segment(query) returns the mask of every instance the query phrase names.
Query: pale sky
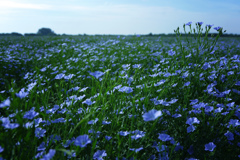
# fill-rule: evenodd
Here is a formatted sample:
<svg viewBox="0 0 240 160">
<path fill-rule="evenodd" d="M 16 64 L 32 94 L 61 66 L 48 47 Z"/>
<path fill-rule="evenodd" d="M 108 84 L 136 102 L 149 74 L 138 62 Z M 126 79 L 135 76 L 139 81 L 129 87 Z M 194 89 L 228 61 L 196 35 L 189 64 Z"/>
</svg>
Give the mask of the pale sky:
<svg viewBox="0 0 240 160">
<path fill-rule="evenodd" d="M 51 28 L 55 33 L 60 34 L 66 33 L 67 34 L 113 34 L 146 34 L 151 33 L 155 34 L 164 33 L 173 33 L 173 30 L 179 27 L 182 29 L 183 24 L 192 21 L 195 26 L 195 22 L 204 22 L 203 26 L 210 24 L 214 24 L 214 27 L 220 26 L 227 30 L 227 33 L 240 34 L 240 0 L 0 0 L 0 33 L 7 33 L 16 32 L 24 34 L 25 33 L 36 33 L 41 27 Z M 216 32 L 212 28 L 212 33 Z"/>
</svg>

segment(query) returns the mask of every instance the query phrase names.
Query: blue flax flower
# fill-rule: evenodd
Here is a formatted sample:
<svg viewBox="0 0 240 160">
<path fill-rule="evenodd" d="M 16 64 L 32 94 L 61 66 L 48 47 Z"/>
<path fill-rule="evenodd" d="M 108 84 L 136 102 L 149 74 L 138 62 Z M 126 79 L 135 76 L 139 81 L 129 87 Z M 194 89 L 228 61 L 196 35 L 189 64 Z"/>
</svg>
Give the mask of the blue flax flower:
<svg viewBox="0 0 240 160">
<path fill-rule="evenodd" d="M 196 105 L 194 104 L 198 103 L 198 99 L 193 99 L 195 100 L 189 100 L 191 101 L 190 105 Z"/>
<path fill-rule="evenodd" d="M 36 128 L 35 131 L 35 136 L 39 138 L 44 137 L 46 132 L 46 130 L 41 128 Z"/>
<path fill-rule="evenodd" d="M 203 23 L 204 22 L 197 22 L 197 23 L 200 27 Z"/>
<path fill-rule="evenodd" d="M 205 144 L 205 150 L 207 151 L 211 151 L 212 152 L 216 146 L 213 142 L 209 142 L 211 143 Z"/>
<path fill-rule="evenodd" d="M 187 133 L 188 133 L 192 132 L 196 129 L 194 125 L 189 125 L 191 126 L 187 127 Z"/>
<path fill-rule="evenodd" d="M 46 149 L 46 145 L 45 142 L 42 142 L 37 148 L 38 153 L 40 151 L 44 151 Z"/>
<path fill-rule="evenodd" d="M 25 88 L 24 88 L 22 89 L 21 89 L 19 93 L 16 93 L 16 96 L 22 99 L 22 98 L 26 98 L 24 97 L 28 96 L 29 92 L 25 92 Z"/>
<path fill-rule="evenodd" d="M 80 146 L 82 148 L 86 146 L 87 144 L 91 143 L 91 141 L 88 136 L 89 135 L 80 135 L 82 136 L 78 136 L 75 140 L 75 144 L 76 146 Z"/>
<path fill-rule="evenodd" d="M 236 127 L 240 125 L 240 124 L 239 120 L 235 119 L 234 121 L 234 119 L 230 119 L 229 123 L 228 128 L 230 124 L 231 125 L 234 127 Z"/>
<path fill-rule="evenodd" d="M 156 148 L 157 152 L 161 152 L 164 151 L 168 152 L 168 147 L 166 145 L 162 145 L 159 143 L 158 143 L 155 141 L 152 146 L 152 147 Z"/>
<path fill-rule="evenodd" d="M 0 118 L 0 121 L 2 121 L 2 126 L 7 129 L 14 129 L 20 126 L 19 125 L 18 123 L 10 123 L 9 117 L 5 117 L 7 118 L 4 117 L 2 118 Z"/>
<path fill-rule="evenodd" d="M 138 133 L 135 132 L 135 135 L 131 136 L 131 138 L 136 140 L 145 136 L 145 132 L 141 131 L 136 132 Z M 132 131 L 132 133 L 133 133 L 133 132 Z"/>
<path fill-rule="evenodd" d="M 112 137 L 110 136 L 105 136 L 105 138 L 108 142 Z"/>
<path fill-rule="evenodd" d="M 10 102 L 9 98 L 5 100 L 1 103 L 0 104 L 0 108 L 3 108 L 7 106 L 10 106 Z"/>
<path fill-rule="evenodd" d="M 213 28 L 218 31 L 223 28 L 221 27 L 218 26 L 218 27 Z"/>
<path fill-rule="evenodd" d="M 160 140 L 166 142 L 164 141 L 168 141 L 172 140 L 172 137 L 170 135 L 166 134 L 159 134 L 158 140 L 159 138 Z"/>
<path fill-rule="evenodd" d="M 102 124 L 105 125 L 112 123 L 107 121 L 102 121 Z"/>
<path fill-rule="evenodd" d="M 87 123 L 89 124 L 95 124 L 98 120 L 98 118 L 94 119 L 96 120 L 92 120 Z"/>
<path fill-rule="evenodd" d="M 130 148 L 131 151 L 135 151 L 136 153 L 143 149 L 143 147 L 139 147 L 141 148 Z"/>
<path fill-rule="evenodd" d="M 214 107 L 210 106 L 206 106 L 205 108 L 205 112 L 210 112 L 214 110 Z"/>
<path fill-rule="evenodd" d="M 133 92 L 133 89 L 131 87 L 124 86 L 117 91 L 122 92 L 129 93 Z"/>
<path fill-rule="evenodd" d="M 81 103 L 84 104 L 84 103 L 88 105 L 91 105 L 95 103 L 97 101 L 93 101 L 92 103 L 91 99 L 87 99 Z"/>
<path fill-rule="evenodd" d="M 186 125 L 187 124 L 191 125 L 195 123 L 199 124 L 201 122 L 195 117 L 191 118 L 190 118 L 186 121 Z"/>
<path fill-rule="evenodd" d="M 211 68 L 211 65 L 207 62 L 206 61 L 202 67 L 202 69 L 207 70 L 205 69 Z"/>
<path fill-rule="evenodd" d="M 165 83 L 166 81 L 167 80 L 163 79 L 161 80 L 155 84 L 154 85 L 154 86 L 158 86 Z"/>
<path fill-rule="evenodd" d="M 61 79 L 66 75 L 63 73 L 61 73 L 57 75 L 56 74 L 55 79 Z"/>
<path fill-rule="evenodd" d="M 144 114 L 143 114 L 142 118 L 143 116 L 144 121 L 153 121 L 159 117 L 162 116 L 162 112 L 160 111 L 158 111 L 154 109 L 153 109 L 148 112 Z"/>
<path fill-rule="evenodd" d="M 213 25 L 208 24 L 209 25 L 205 25 L 210 28 L 214 25 L 212 24 Z"/>
<path fill-rule="evenodd" d="M 24 116 L 23 117 L 23 118 L 30 119 L 30 120 L 39 115 L 39 113 L 34 111 L 34 106 L 30 111 L 26 112 Z"/>
<path fill-rule="evenodd" d="M 240 81 L 239 81 L 235 83 L 235 85 L 240 86 Z"/>
<path fill-rule="evenodd" d="M 190 26 L 192 23 L 193 22 L 190 22 L 186 23 L 186 25 Z"/>
<path fill-rule="evenodd" d="M 234 134 L 229 131 L 228 131 L 224 134 L 227 138 L 227 139 L 231 141 L 234 140 Z"/>
<path fill-rule="evenodd" d="M 94 71 L 96 72 L 90 72 L 89 74 L 93 76 L 98 79 L 99 78 L 104 75 L 104 72 L 98 71 Z"/>
<path fill-rule="evenodd" d="M 4 151 L 4 147 L 3 149 L 0 145 L 0 153 Z"/>
<path fill-rule="evenodd" d="M 193 145 L 191 145 L 188 150 L 187 150 L 190 155 L 191 155 L 195 152 L 194 151 Z"/>
<path fill-rule="evenodd" d="M 127 131 L 121 131 L 118 133 L 122 136 L 128 136 L 126 135 L 131 134 Z"/>
<path fill-rule="evenodd" d="M 93 159 L 102 160 L 104 159 L 102 157 L 108 156 L 107 155 L 107 154 L 105 150 L 98 150 L 98 151 L 94 153 L 93 158 Z"/>
<path fill-rule="evenodd" d="M 177 113 L 171 116 L 174 118 L 182 117 L 182 115 L 181 114 L 177 114 Z"/>
<path fill-rule="evenodd" d="M 48 154 L 44 155 L 43 158 L 39 159 L 42 160 L 48 160 L 52 159 L 56 152 L 56 150 L 52 149 L 50 149 Z"/>
</svg>

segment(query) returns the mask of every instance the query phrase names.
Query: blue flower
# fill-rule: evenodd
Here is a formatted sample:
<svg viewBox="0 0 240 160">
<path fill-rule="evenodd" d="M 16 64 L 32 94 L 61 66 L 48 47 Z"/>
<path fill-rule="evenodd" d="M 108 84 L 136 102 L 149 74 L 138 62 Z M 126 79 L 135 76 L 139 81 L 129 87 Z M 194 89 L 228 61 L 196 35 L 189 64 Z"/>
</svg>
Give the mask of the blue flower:
<svg viewBox="0 0 240 160">
<path fill-rule="evenodd" d="M 156 158 L 156 156 L 155 155 L 151 155 L 149 159 L 147 160 L 155 160 Z"/>
<path fill-rule="evenodd" d="M 40 151 L 44 151 L 46 149 L 46 145 L 45 142 L 42 142 L 37 148 L 38 153 Z"/>
<path fill-rule="evenodd" d="M 205 112 L 210 112 L 215 109 L 213 108 L 215 107 L 210 106 L 206 106 L 205 108 Z"/>
<path fill-rule="evenodd" d="M 18 123 L 10 123 L 9 117 L 5 118 L 5 117 L 1 118 L 0 119 L 2 122 L 2 126 L 7 129 L 14 129 L 20 126 L 19 125 Z"/>
<path fill-rule="evenodd" d="M 168 146 L 164 145 L 159 144 L 161 143 L 156 143 L 156 140 L 152 146 L 152 147 L 156 148 L 157 152 L 162 152 L 163 151 L 168 152 L 169 148 L 168 150 Z"/>
<path fill-rule="evenodd" d="M 211 68 L 210 64 L 207 62 L 206 61 L 202 67 L 202 69 L 207 70 L 205 69 Z"/>
<path fill-rule="evenodd" d="M 44 155 L 43 158 L 39 159 L 42 160 L 48 160 L 52 159 L 56 152 L 56 150 L 52 149 L 50 149 L 48 154 Z"/>
<path fill-rule="evenodd" d="M 187 124 L 191 125 L 195 123 L 199 124 L 201 122 L 195 117 L 191 118 L 190 118 L 186 121 L 186 125 Z"/>
<path fill-rule="evenodd" d="M 190 155 L 191 155 L 195 152 L 194 151 L 193 145 L 191 145 L 188 150 L 187 150 Z"/>
<path fill-rule="evenodd" d="M 44 72 L 48 69 L 45 67 L 39 70 L 42 72 Z"/>
<path fill-rule="evenodd" d="M 235 119 L 237 120 L 231 119 L 230 118 L 229 125 L 232 125 L 234 127 L 239 126 L 240 124 L 239 120 Z M 229 127 L 229 126 L 228 125 L 228 127 Z"/>
<path fill-rule="evenodd" d="M 96 120 L 92 120 L 87 123 L 89 124 L 95 124 L 98 120 L 98 118 L 94 119 Z"/>
<path fill-rule="evenodd" d="M 172 104 L 177 102 L 179 100 L 177 99 L 172 99 L 172 100 L 168 102 L 168 103 Z"/>
<path fill-rule="evenodd" d="M 220 113 L 223 109 L 222 107 L 219 107 L 213 111 L 216 113 Z"/>
<path fill-rule="evenodd" d="M 165 83 L 166 81 L 167 80 L 163 79 L 161 80 L 155 84 L 154 85 L 154 86 L 158 86 Z"/>
<path fill-rule="evenodd" d="M 23 98 L 25 98 L 29 93 L 30 92 L 25 92 L 25 91 L 24 87 L 23 89 L 21 89 L 19 93 L 16 93 L 16 96 L 22 99 Z"/>
<path fill-rule="evenodd" d="M 3 108 L 7 106 L 10 106 L 10 102 L 9 98 L 7 99 L 1 103 L 0 104 L 0 108 Z"/>
<path fill-rule="evenodd" d="M 240 86 L 240 81 L 239 81 L 235 83 L 235 85 Z"/>
<path fill-rule="evenodd" d="M 193 99 L 195 100 L 189 100 L 191 101 L 190 105 L 196 105 L 194 104 L 198 103 L 198 99 Z"/>
<path fill-rule="evenodd" d="M 73 74 L 71 74 L 67 76 L 64 76 L 64 79 L 68 80 L 72 78 L 72 77 L 76 75 Z"/>
<path fill-rule="evenodd" d="M 102 160 L 104 159 L 102 157 L 108 156 L 107 155 L 107 154 L 105 150 L 98 150 L 98 151 L 94 153 L 93 158 L 93 159 Z"/>
<path fill-rule="evenodd" d="M 168 51 L 168 55 L 171 56 L 173 56 L 177 53 L 175 51 L 171 49 L 171 50 Z"/>
<path fill-rule="evenodd" d="M 162 112 L 160 111 L 158 111 L 154 109 L 153 109 L 148 112 L 144 114 L 143 114 L 142 118 L 143 116 L 144 121 L 153 121 L 159 117 L 162 116 Z"/>
<path fill-rule="evenodd" d="M 181 146 L 179 142 L 176 144 L 175 151 L 179 151 L 180 149 L 183 150 L 183 146 Z"/>
<path fill-rule="evenodd" d="M 208 24 L 209 25 L 205 25 L 210 28 L 214 25 L 212 24 L 213 25 Z"/>
<path fill-rule="evenodd" d="M 190 26 L 192 23 L 193 22 L 190 22 L 186 23 L 186 25 Z"/>
<path fill-rule="evenodd" d="M 168 141 L 172 140 L 172 137 L 170 135 L 166 134 L 159 134 L 158 140 L 159 138 L 160 140 L 166 142 L 164 141 Z"/>
<path fill-rule="evenodd" d="M 131 151 L 135 151 L 136 153 L 143 149 L 143 147 L 139 147 L 141 148 L 130 148 Z"/>
<path fill-rule="evenodd" d="M 105 138 L 108 142 L 112 137 L 110 136 L 105 136 Z"/>
<path fill-rule="evenodd" d="M 233 102 L 228 104 L 225 106 L 232 107 L 233 107 L 235 103 L 236 102 Z"/>
<path fill-rule="evenodd" d="M 218 31 L 223 28 L 221 27 L 218 26 L 218 27 L 213 28 Z"/>
<path fill-rule="evenodd" d="M 182 117 L 182 115 L 181 114 L 177 114 L 177 113 L 171 116 L 174 118 Z"/>
<path fill-rule="evenodd" d="M 187 127 L 187 133 L 188 133 L 192 132 L 196 129 L 194 125 L 189 125 L 191 126 Z"/>
<path fill-rule="evenodd" d="M 212 152 L 216 146 L 213 142 L 209 142 L 211 143 L 205 144 L 205 150 L 207 151 L 211 151 Z"/>
<path fill-rule="evenodd" d="M 107 121 L 102 121 L 102 124 L 105 125 L 112 123 Z"/>
<path fill-rule="evenodd" d="M 57 118 L 59 119 L 52 120 L 51 123 L 65 123 L 67 121 L 63 118 Z"/>
<path fill-rule="evenodd" d="M 234 140 L 234 134 L 229 131 L 228 131 L 224 134 L 227 138 L 227 139 L 231 141 Z"/>
<path fill-rule="evenodd" d="M 26 112 L 24 116 L 23 117 L 23 118 L 30 119 L 30 120 L 39 115 L 39 113 L 34 111 L 34 109 L 33 107 L 30 111 Z"/>
<path fill-rule="evenodd" d="M 129 93 L 133 92 L 133 89 L 130 87 L 125 86 L 121 88 L 117 91 L 122 92 Z"/>
<path fill-rule="evenodd" d="M 0 153 L 4 151 L 4 147 L 3 149 L 0 145 Z"/>
<path fill-rule="evenodd" d="M 95 103 L 97 101 L 93 101 L 92 103 L 91 99 L 87 99 L 81 103 L 84 104 L 84 103 L 88 105 L 91 105 Z"/>
<path fill-rule="evenodd" d="M 91 143 L 91 141 L 88 136 L 89 135 L 80 135 L 82 136 L 78 136 L 75 140 L 75 143 L 74 143 L 76 146 L 80 146 L 82 148 L 86 146 L 87 144 Z"/>
<path fill-rule="evenodd" d="M 57 75 L 56 74 L 55 79 L 61 79 L 66 75 L 63 73 L 61 73 Z"/>
<path fill-rule="evenodd" d="M 185 83 L 184 86 L 189 86 L 190 84 L 189 80 L 188 82 Z"/>
<path fill-rule="evenodd" d="M 135 140 L 136 140 L 143 137 L 144 135 L 145 137 L 145 132 L 137 130 L 135 131 L 132 132 L 132 134 L 136 134 L 130 137 Z"/>
<path fill-rule="evenodd" d="M 197 23 L 200 27 L 203 23 L 204 22 L 197 22 Z"/>
<path fill-rule="evenodd" d="M 46 132 L 46 130 L 41 128 L 36 128 L 35 131 L 35 136 L 39 138 L 44 137 Z"/>
<path fill-rule="evenodd" d="M 98 71 L 94 71 L 96 72 L 90 72 L 89 74 L 93 76 L 98 79 L 99 78 L 104 75 L 104 72 Z"/>
<path fill-rule="evenodd" d="M 126 135 L 131 134 L 127 131 L 121 131 L 118 133 L 122 136 L 128 136 Z"/>
</svg>

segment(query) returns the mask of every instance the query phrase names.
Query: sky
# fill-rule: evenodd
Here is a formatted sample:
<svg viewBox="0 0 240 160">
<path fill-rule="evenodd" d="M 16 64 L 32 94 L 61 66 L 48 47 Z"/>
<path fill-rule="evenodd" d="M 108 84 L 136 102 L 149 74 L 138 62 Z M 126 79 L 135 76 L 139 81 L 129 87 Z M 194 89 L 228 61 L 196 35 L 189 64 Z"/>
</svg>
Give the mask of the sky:
<svg viewBox="0 0 240 160">
<path fill-rule="evenodd" d="M 220 26 L 230 34 L 240 34 L 240 0 L 157 0 L 0 0 L 0 33 L 6 33 L 17 32 L 22 34 L 27 33 L 36 33 L 41 28 L 49 28 L 58 34 L 70 34 L 74 35 L 81 34 L 88 34 L 92 35 L 97 34 L 113 34 L 118 35 L 141 34 L 149 34 L 174 33 L 175 28 L 180 27 L 180 31 L 183 32 L 183 25 L 191 21 L 194 27 L 196 22 L 203 22 L 203 26 L 210 24 L 214 24 L 213 28 Z M 213 29 L 211 29 L 212 34 L 217 32 Z"/>
</svg>

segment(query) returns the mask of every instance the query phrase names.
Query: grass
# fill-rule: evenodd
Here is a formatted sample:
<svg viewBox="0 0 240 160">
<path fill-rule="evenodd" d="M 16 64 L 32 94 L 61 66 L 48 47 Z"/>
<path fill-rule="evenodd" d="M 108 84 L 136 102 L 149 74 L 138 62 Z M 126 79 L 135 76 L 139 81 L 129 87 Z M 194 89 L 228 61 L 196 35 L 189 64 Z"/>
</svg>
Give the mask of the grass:
<svg viewBox="0 0 240 160">
<path fill-rule="evenodd" d="M 219 36 L 210 38 L 206 37 L 202 34 L 202 26 L 197 22 L 195 30 L 191 28 L 190 33 L 195 33 L 195 37 L 182 38 L 179 29 L 176 30 L 176 38 L 148 37 L 135 36 L 97 37 L 92 36 L 72 37 L 2 38 L 0 42 L 0 84 L 0 155 L 1 159 L 102 159 L 207 159 L 236 159 L 240 157 L 240 77 L 239 66 L 240 60 L 239 39 L 220 38 L 223 29 L 219 29 Z M 206 27 L 205 33 L 209 32 L 212 27 Z"/>
</svg>

